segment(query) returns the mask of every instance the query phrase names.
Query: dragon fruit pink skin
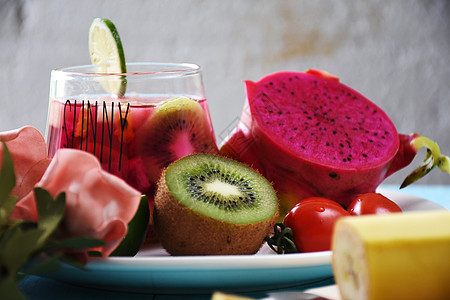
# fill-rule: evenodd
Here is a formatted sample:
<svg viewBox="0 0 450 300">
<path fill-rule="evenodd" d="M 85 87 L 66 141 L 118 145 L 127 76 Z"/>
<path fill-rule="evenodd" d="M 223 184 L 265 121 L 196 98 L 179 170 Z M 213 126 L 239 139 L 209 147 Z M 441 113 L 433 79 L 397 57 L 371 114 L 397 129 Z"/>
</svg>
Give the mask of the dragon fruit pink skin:
<svg viewBox="0 0 450 300">
<path fill-rule="evenodd" d="M 416 134 L 406 135 L 398 134 L 392 121 L 379 107 L 357 92 L 339 82 L 337 78 L 323 71 L 311 70 L 305 73 L 291 72 L 280 72 L 269 75 L 256 82 L 247 81 L 247 104 L 243 112 L 240 123 L 234 132 L 221 147 L 221 153 L 252 166 L 272 181 L 279 194 L 281 207 L 288 209 L 301 199 L 312 196 L 320 196 L 332 199 L 346 206 L 359 194 L 373 192 L 386 177 L 409 164 L 422 144 L 413 143 L 420 136 Z M 435 164 L 426 168 L 426 173 L 433 168 Z"/>
</svg>

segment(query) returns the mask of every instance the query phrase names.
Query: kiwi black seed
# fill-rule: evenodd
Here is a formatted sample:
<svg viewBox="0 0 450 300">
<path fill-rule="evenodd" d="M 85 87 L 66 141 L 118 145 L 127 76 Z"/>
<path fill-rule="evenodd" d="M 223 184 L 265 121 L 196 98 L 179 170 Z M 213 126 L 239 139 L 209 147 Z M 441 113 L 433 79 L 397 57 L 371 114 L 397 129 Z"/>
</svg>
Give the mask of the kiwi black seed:
<svg viewBox="0 0 450 300">
<path fill-rule="evenodd" d="M 158 180 L 163 169 L 176 160 L 186 155 L 194 153 L 205 153 L 218 154 L 218 149 L 207 116 L 198 101 L 185 97 L 176 97 L 163 101 L 149 117 L 137 133 L 138 149 L 139 153 L 142 158 L 145 167 L 150 181 L 155 184 Z"/>
<path fill-rule="evenodd" d="M 160 178 L 155 198 L 154 219 L 156 232 L 163 247 L 172 255 L 208 255 L 231 254 L 253 254 L 259 250 L 265 238 L 272 229 L 278 214 L 278 202 L 276 194 L 271 185 L 264 177 L 252 169 L 236 161 L 216 155 L 206 154 L 192 154 L 178 160 L 165 169 Z"/>
</svg>

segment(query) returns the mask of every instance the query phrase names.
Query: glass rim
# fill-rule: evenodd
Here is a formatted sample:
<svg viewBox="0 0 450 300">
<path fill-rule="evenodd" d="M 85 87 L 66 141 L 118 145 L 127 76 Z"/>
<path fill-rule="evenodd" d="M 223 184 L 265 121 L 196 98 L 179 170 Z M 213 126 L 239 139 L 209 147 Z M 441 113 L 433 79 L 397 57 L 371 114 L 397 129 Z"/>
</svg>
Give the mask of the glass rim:
<svg viewBox="0 0 450 300">
<path fill-rule="evenodd" d="M 159 62 L 126 62 L 127 72 L 123 73 L 95 73 L 95 66 L 91 64 L 87 65 L 79 65 L 57 68 L 52 70 L 52 76 L 56 75 L 69 76 L 103 77 L 106 76 L 125 76 L 129 77 L 146 75 L 149 76 L 178 76 L 199 74 L 202 68 L 198 65 L 193 63 L 181 63 Z M 141 67 L 144 69 L 138 69 L 136 72 L 128 69 L 136 67 Z M 146 66 L 149 70 L 145 70 Z"/>
</svg>

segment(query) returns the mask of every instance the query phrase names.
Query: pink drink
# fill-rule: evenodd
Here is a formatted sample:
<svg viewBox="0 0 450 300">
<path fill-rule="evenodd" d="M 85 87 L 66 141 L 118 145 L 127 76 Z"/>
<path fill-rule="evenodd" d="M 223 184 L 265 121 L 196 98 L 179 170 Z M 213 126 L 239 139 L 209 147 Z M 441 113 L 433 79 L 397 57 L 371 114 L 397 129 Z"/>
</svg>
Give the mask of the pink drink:
<svg viewBox="0 0 450 300">
<path fill-rule="evenodd" d="M 165 99 L 159 98 L 142 98 L 138 96 L 117 99 L 107 98 L 73 99 L 62 101 L 50 99 L 47 139 L 49 154 L 52 158 L 59 148 L 74 148 L 93 153 L 99 160 L 105 170 L 120 177 L 143 193 L 151 196 L 155 187 L 154 178 L 159 176 L 147 173 L 159 171 L 176 158 L 172 156 L 171 160 L 159 161 L 150 160 L 156 166 L 149 166 L 149 161 L 142 157 L 147 155 L 142 143 L 141 137 L 145 136 L 152 113 L 160 102 Z M 169 141 L 177 156 L 182 156 L 198 151 L 190 144 L 192 140 L 185 138 L 178 138 L 173 141 Z M 213 132 L 206 99 L 197 100 L 204 112 L 203 116 L 209 127 L 211 137 Z M 161 154 L 163 157 L 167 143 L 155 141 L 157 146 L 161 145 Z"/>
</svg>

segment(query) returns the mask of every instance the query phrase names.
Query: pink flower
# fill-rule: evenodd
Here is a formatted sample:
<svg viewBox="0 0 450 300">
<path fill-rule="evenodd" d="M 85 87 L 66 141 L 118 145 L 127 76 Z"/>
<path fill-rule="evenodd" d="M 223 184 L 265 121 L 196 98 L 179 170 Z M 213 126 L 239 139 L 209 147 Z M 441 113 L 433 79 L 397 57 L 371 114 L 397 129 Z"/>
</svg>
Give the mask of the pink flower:
<svg viewBox="0 0 450 300">
<path fill-rule="evenodd" d="M 50 163 L 47 153 L 47 147 L 44 139 L 41 133 L 36 129 L 30 126 L 26 126 L 18 129 L 0 133 L 0 142 L 6 142 L 6 144 L 11 155 L 14 165 L 14 169 L 16 177 L 16 185 L 11 194 L 15 195 L 21 198 L 30 192 L 34 186 L 41 178 Z M 3 145 L 0 143 L 0 169 L 1 171 L 3 156 Z"/>
<path fill-rule="evenodd" d="M 121 242 L 127 232 L 128 224 L 134 216 L 139 206 L 141 193 L 130 186 L 123 180 L 103 170 L 95 156 L 83 151 L 71 149 L 59 149 L 42 178 L 35 186 L 44 187 L 54 198 L 62 192 L 66 192 L 66 208 L 62 223 L 60 227 L 66 237 L 77 236 L 87 236 L 105 240 L 105 245 L 95 249 L 89 249 L 99 251 L 105 257 L 109 256 Z M 34 194 L 31 192 L 17 203 L 14 215 L 19 215 L 28 220 L 38 220 Z"/>
</svg>

